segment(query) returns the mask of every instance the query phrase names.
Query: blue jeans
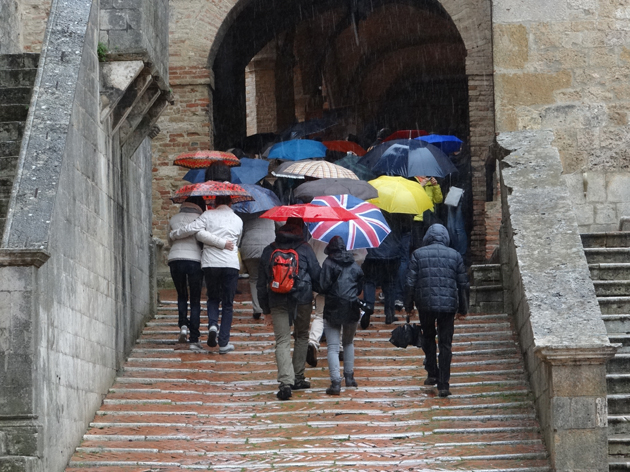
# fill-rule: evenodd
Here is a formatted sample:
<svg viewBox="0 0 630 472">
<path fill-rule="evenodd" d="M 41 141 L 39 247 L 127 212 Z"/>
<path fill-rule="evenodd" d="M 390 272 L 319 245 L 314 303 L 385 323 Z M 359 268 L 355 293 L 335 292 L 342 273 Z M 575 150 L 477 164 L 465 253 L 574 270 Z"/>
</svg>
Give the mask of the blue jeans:
<svg viewBox="0 0 630 472">
<path fill-rule="evenodd" d="M 199 336 L 200 316 L 201 306 L 200 302 L 204 273 L 201 268 L 200 262 L 188 260 L 176 260 L 169 262 L 170 271 L 177 293 L 178 315 L 178 327 L 188 326 L 190 334 L 190 342 L 198 342 Z M 187 307 L 189 291 L 190 291 L 190 320 L 188 320 L 187 311 Z"/>
<path fill-rule="evenodd" d="M 212 268 L 204 268 L 205 279 L 208 299 L 207 305 L 208 313 L 208 327 L 215 326 L 219 327 L 219 306 L 220 302 L 222 306 L 221 322 L 218 337 L 218 343 L 221 348 L 229 344 L 231 326 L 233 317 L 233 303 L 238 281 L 238 270 L 231 268 Z"/>
<path fill-rule="evenodd" d="M 340 338 L 343 346 L 344 366 L 344 374 L 352 374 L 354 370 L 354 346 L 353 342 L 357 327 L 357 322 L 354 322 L 342 325 L 335 325 L 324 319 L 324 328 L 326 336 L 327 350 L 327 355 L 331 382 L 337 381 L 341 381 L 340 371 L 339 356 Z"/>
</svg>

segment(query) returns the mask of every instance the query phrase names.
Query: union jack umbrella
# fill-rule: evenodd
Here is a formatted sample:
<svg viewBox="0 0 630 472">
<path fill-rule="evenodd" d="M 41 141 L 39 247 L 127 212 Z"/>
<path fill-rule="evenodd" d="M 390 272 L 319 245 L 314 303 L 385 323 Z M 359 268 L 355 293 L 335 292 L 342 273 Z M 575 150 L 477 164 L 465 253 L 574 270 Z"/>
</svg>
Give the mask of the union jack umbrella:
<svg viewBox="0 0 630 472">
<path fill-rule="evenodd" d="M 216 162 L 220 162 L 229 166 L 238 166 L 241 164 L 238 158 L 232 153 L 217 151 L 198 151 L 194 152 L 186 153 L 180 155 L 175 159 L 174 164 L 186 168 L 195 169 L 206 168 Z"/>
<path fill-rule="evenodd" d="M 385 238 L 391 231 L 380 209 L 374 205 L 350 195 L 321 196 L 312 200 L 312 204 L 334 207 L 341 207 L 356 215 L 359 218 L 348 221 L 327 221 L 309 224 L 309 230 L 313 238 L 329 243 L 333 236 L 341 236 L 345 241 L 347 250 L 366 248 L 378 247 Z"/>
<path fill-rule="evenodd" d="M 244 189 L 238 185 L 229 183 L 213 181 L 186 185 L 180 188 L 171 199 L 175 203 L 183 203 L 188 197 L 203 197 L 208 204 L 213 204 L 217 196 L 229 196 L 232 203 L 251 201 L 255 199 Z"/>
</svg>

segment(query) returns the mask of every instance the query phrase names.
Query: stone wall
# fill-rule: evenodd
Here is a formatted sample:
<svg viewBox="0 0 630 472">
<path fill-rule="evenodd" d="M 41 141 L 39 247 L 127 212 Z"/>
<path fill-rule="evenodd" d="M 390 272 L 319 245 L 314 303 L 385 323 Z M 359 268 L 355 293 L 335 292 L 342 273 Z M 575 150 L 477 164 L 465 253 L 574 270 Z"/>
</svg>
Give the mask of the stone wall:
<svg viewBox="0 0 630 472">
<path fill-rule="evenodd" d="M 21 13 L 21 6 L 19 0 L 3 0 L 0 4 L 0 54 L 13 54 L 22 52 L 22 36 Z"/>
<path fill-rule="evenodd" d="M 616 350 L 609 342 L 584 253 L 568 190 L 561 179 L 562 167 L 557 150 L 551 146 L 553 132 L 542 131 L 503 133 L 496 139 L 507 155 L 500 163 L 503 207 L 501 254 L 503 280 L 511 297 L 508 301 L 513 313 L 521 347 L 534 394 L 539 419 L 554 471 L 608 471 L 606 361 L 613 356 Z"/>
<path fill-rule="evenodd" d="M 147 137 L 132 156 L 124 158 L 117 133 L 111 134 L 110 121 L 100 122 L 99 64 L 96 52 L 99 33 L 99 1 L 54 0 L 35 90 L 24 140 L 0 257 L 0 327 L 0 433 L 5 433 L 8 454 L 16 457 L 0 458 L 0 469 L 7 465 L 21 467 L 7 470 L 62 471 L 145 323 L 155 308 L 151 226 L 151 143 Z"/>
<path fill-rule="evenodd" d="M 493 21 L 497 124 L 497 131 L 554 129 L 554 146 L 558 149 L 565 173 L 627 169 L 630 164 L 630 85 L 630 47 L 628 2 L 559 0 L 552 3 L 541 0 L 494 0 Z"/>
</svg>

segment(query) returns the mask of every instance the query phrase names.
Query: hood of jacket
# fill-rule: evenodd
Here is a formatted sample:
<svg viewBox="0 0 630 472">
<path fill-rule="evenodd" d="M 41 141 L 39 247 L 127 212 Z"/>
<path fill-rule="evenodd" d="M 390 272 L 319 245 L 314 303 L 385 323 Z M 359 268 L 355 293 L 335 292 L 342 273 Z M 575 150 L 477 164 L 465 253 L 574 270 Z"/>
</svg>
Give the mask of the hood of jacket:
<svg viewBox="0 0 630 472">
<path fill-rule="evenodd" d="M 426 246 L 433 244 L 441 244 L 448 247 L 450 243 L 450 239 L 448 231 L 443 225 L 439 224 L 434 224 L 429 227 L 423 239 L 423 245 Z"/>
<path fill-rule="evenodd" d="M 343 266 L 348 266 L 354 263 L 354 258 L 352 254 L 346 250 L 345 243 L 341 236 L 334 236 L 329 243 L 324 252 L 327 254 L 330 259 Z"/>
<path fill-rule="evenodd" d="M 304 228 L 304 224 L 302 218 L 289 218 L 286 224 L 279 228 L 276 232 L 276 237 L 275 242 L 281 246 L 291 247 L 297 244 L 305 241 Z"/>
</svg>

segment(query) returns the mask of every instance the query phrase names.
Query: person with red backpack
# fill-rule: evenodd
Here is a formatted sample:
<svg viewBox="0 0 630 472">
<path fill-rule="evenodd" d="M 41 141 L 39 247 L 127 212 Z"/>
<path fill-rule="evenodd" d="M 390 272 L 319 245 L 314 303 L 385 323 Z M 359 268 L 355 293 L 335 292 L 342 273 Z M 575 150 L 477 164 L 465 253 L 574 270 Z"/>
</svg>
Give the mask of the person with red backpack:
<svg viewBox="0 0 630 472">
<path fill-rule="evenodd" d="M 292 390 L 306 389 L 310 388 L 310 382 L 305 379 L 304 375 L 309 335 L 309 329 L 312 307 L 312 291 L 320 291 L 319 282 L 321 268 L 311 247 L 306 243 L 304 221 L 300 218 L 289 218 L 284 226 L 276 230 L 276 240 L 266 247 L 261 256 L 257 286 L 258 300 L 265 316 L 270 314 L 276 343 L 276 360 L 278 371 L 279 390 L 276 397 L 281 400 L 288 400 L 292 395 Z M 294 353 L 291 358 L 291 326 L 293 326 L 295 337 Z"/>
</svg>

